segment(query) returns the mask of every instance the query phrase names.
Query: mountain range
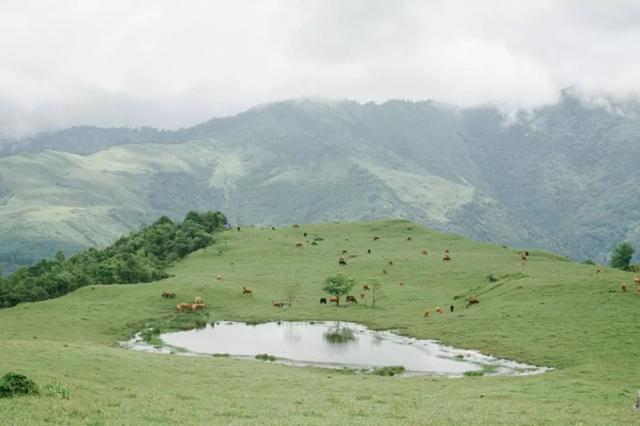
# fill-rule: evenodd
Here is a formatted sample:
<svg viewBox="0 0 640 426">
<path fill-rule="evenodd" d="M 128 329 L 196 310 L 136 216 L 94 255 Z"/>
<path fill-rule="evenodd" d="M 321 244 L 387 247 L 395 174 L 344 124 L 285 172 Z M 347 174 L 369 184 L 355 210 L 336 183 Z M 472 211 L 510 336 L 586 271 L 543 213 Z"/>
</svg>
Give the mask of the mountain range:
<svg viewBox="0 0 640 426">
<path fill-rule="evenodd" d="M 121 235 L 163 215 L 179 219 L 191 210 L 222 210 L 234 225 L 282 225 L 294 223 L 405 218 L 433 227 L 511 246 L 545 248 L 579 260 L 606 261 L 611 248 L 624 239 L 640 247 L 640 110 L 634 102 L 589 102 L 566 90 L 558 103 L 510 115 L 493 106 L 462 108 L 435 102 L 388 101 L 383 104 L 301 99 L 262 105 L 231 117 L 217 118 L 190 128 L 171 131 L 148 128 L 100 128 L 83 126 L 0 143 L 0 263 L 7 272 L 63 250 L 67 255 L 90 246 L 105 246 Z"/>
</svg>

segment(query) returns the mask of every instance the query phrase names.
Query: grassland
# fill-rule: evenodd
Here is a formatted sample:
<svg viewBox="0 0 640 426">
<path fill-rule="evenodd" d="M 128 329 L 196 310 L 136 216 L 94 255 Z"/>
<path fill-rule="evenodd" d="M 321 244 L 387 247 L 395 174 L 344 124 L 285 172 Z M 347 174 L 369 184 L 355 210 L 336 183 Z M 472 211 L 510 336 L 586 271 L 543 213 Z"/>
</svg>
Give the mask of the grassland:
<svg viewBox="0 0 640 426">
<path fill-rule="evenodd" d="M 23 373 L 40 384 L 59 382 L 70 389 L 70 399 L 41 396 L 0 400 L 0 424 L 300 424 L 510 424 L 640 424 L 640 415 L 631 409 L 640 381 L 640 297 L 633 293 L 632 274 L 609 269 L 596 275 L 596 267 L 569 262 L 552 254 L 533 251 L 523 266 L 515 250 L 439 233 L 402 221 L 369 223 L 304 225 L 299 229 L 248 229 L 223 233 L 217 244 L 193 254 L 172 268 L 173 278 L 150 284 L 85 287 L 62 298 L 0 310 L 0 375 L 8 371 Z M 446 343 L 555 369 L 548 374 L 526 377 L 467 377 L 456 379 L 429 377 L 378 377 L 312 368 L 297 368 L 253 360 L 149 354 L 123 350 L 117 343 L 147 326 L 164 329 L 188 327 L 198 320 L 212 321 L 221 319 L 250 321 L 339 319 L 359 322 L 378 329 L 392 328 L 410 336 L 438 339 Z M 339 271 L 365 282 L 377 279 L 383 283 L 386 296 L 375 309 L 365 305 L 337 307 L 318 304 L 323 278 Z M 206 314 L 175 314 L 175 303 L 190 300 L 201 295 L 208 306 Z M 292 308 L 273 308 L 270 300 L 285 298 L 291 285 L 298 288 Z M 423 308 L 455 304 L 456 312 L 422 318 Z M 342 250 L 348 250 L 348 265 L 340 268 L 336 261 Z M 477 296 L 481 304 L 464 309 L 464 297 Z M 452 262 L 443 262 L 440 256 L 445 247 L 451 249 Z M 177 299 L 161 299 L 163 289 L 177 292 Z M 241 286 L 253 288 L 254 297 L 242 297 Z M 631 285 L 630 294 L 619 291 L 622 280 Z M 214 279 L 221 272 L 225 281 Z"/>
</svg>

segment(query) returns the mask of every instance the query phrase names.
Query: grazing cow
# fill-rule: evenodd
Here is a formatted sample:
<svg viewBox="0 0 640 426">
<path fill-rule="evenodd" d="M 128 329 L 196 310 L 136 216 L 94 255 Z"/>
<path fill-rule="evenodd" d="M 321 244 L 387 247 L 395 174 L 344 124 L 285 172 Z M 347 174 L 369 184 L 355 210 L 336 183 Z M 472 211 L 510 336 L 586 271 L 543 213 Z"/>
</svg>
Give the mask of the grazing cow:
<svg viewBox="0 0 640 426">
<path fill-rule="evenodd" d="M 253 293 L 252 289 L 248 288 L 243 286 L 242 289 L 242 295 L 253 295 Z"/>
<path fill-rule="evenodd" d="M 378 236 L 374 236 L 373 239 L 373 241 L 375 241 L 379 240 L 379 237 Z"/>
<path fill-rule="evenodd" d="M 428 255 L 428 251 L 426 250 L 422 250 L 421 253 L 423 255 Z"/>
<path fill-rule="evenodd" d="M 300 225 L 299 224 L 295 224 L 291 227 L 296 228 L 300 228 Z"/>
<path fill-rule="evenodd" d="M 176 296 L 175 293 L 168 291 L 164 291 L 161 293 L 161 297 L 166 298 L 174 298 Z"/>
<path fill-rule="evenodd" d="M 423 314 L 423 315 L 425 318 L 429 316 L 430 314 L 430 310 L 428 309 L 424 309 Z"/>
<path fill-rule="evenodd" d="M 369 289 L 369 288 L 368 284 L 363 284 L 362 289 L 366 291 L 370 290 Z"/>
<path fill-rule="evenodd" d="M 621 286 L 621 288 L 623 292 L 627 292 L 628 290 L 627 284 L 623 282 Z"/>
<path fill-rule="evenodd" d="M 597 269 L 596 272 L 598 274 L 604 271 L 601 269 Z"/>
<path fill-rule="evenodd" d="M 442 259 L 444 261 L 450 261 L 451 259 L 451 257 L 447 254 L 445 253 Z"/>
<path fill-rule="evenodd" d="M 470 305 L 479 304 L 479 300 L 477 298 L 471 297 L 473 298 L 469 298 L 466 307 L 468 308 Z"/>
<path fill-rule="evenodd" d="M 633 279 L 636 284 L 639 285 L 640 285 L 640 277 L 634 277 Z"/>
<path fill-rule="evenodd" d="M 520 256 L 520 259 L 523 261 L 527 261 L 528 259 L 527 254 L 526 256 L 523 252 Z"/>
<path fill-rule="evenodd" d="M 410 235 L 408 238 L 407 236 L 407 241 L 411 241 L 412 239 L 412 238 Z"/>
<path fill-rule="evenodd" d="M 438 314 L 442 314 L 443 313 L 443 309 L 442 308 L 438 306 L 438 308 L 437 306 L 435 310 Z"/>
<path fill-rule="evenodd" d="M 344 258 L 340 257 L 338 261 L 339 266 L 346 266 L 347 264 L 347 263 Z"/>
<path fill-rule="evenodd" d="M 200 296 L 196 296 L 198 297 L 195 297 L 194 303 L 197 304 L 204 304 L 204 301 L 202 297 Z"/>
<path fill-rule="evenodd" d="M 365 297 L 365 293 L 363 292 L 361 292 L 360 295 L 361 300 L 363 300 Z"/>
<path fill-rule="evenodd" d="M 450 305 L 450 312 L 453 313 L 454 311 L 454 305 Z"/>
<path fill-rule="evenodd" d="M 217 274 L 216 279 L 218 281 L 223 281 L 224 279 L 223 274 Z"/>
<path fill-rule="evenodd" d="M 299 248 L 303 247 L 303 243 L 296 243 L 295 247 L 296 246 L 298 248 Z"/>
<path fill-rule="evenodd" d="M 176 305 L 176 312 L 179 313 L 185 312 L 191 310 L 191 305 L 187 303 L 181 303 Z"/>
<path fill-rule="evenodd" d="M 331 303 L 335 303 L 337 305 L 339 302 L 339 300 L 337 296 L 330 296 L 329 301 Z"/>
<path fill-rule="evenodd" d="M 282 307 L 284 306 L 284 303 L 279 301 L 273 301 L 272 299 L 272 306 L 281 308 Z"/>
<path fill-rule="evenodd" d="M 327 302 L 327 299 L 325 298 L 320 298 L 320 304 L 325 304 L 326 306 Z"/>
<path fill-rule="evenodd" d="M 371 254 L 371 249 L 367 249 L 367 253 L 370 254 Z"/>
<path fill-rule="evenodd" d="M 347 295 L 346 297 L 346 301 L 350 303 L 354 303 L 356 304 L 358 303 L 356 297 L 352 295 Z"/>
<path fill-rule="evenodd" d="M 202 303 L 196 303 L 191 305 L 191 310 L 193 311 L 197 311 L 205 308 L 205 305 Z"/>
</svg>

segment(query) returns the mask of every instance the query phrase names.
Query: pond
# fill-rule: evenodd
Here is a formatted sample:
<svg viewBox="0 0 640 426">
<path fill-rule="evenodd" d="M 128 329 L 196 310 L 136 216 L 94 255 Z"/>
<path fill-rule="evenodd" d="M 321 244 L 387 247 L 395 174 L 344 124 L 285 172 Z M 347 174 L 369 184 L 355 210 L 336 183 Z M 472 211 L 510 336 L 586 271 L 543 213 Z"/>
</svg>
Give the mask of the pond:
<svg viewBox="0 0 640 426">
<path fill-rule="evenodd" d="M 403 366 L 408 373 L 460 376 L 464 374 L 511 375 L 536 374 L 549 370 L 544 367 L 537 367 L 516 362 L 487 356 L 475 351 L 458 349 L 442 345 L 432 340 L 422 340 L 401 336 L 390 331 L 373 331 L 359 324 L 339 322 L 272 322 L 253 325 L 237 322 L 220 321 L 199 329 L 161 334 L 160 338 L 166 346 L 154 347 L 136 339 L 124 344 L 131 349 L 165 352 L 176 350 L 185 355 L 224 354 L 241 358 L 252 358 L 260 354 L 268 354 L 276 357 L 276 362 L 292 365 L 306 365 L 333 368 L 348 368 L 368 370 L 386 366 Z"/>
</svg>

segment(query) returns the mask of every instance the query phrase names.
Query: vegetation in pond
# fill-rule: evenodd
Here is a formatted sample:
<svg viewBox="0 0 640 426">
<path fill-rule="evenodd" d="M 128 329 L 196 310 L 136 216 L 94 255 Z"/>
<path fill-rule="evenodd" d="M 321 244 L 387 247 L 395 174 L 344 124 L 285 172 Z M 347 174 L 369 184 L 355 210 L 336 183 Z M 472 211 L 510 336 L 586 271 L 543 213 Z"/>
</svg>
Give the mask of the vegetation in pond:
<svg viewBox="0 0 640 426">
<path fill-rule="evenodd" d="M 372 373 L 370 374 L 381 376 L 393 376 L 401 374 L 405 372 L 405 368 L 402 366 L 386 366 L 373 369 Z"/>
<path fill-rule="evenodd" d="M 355 340 L 355 336 L 353 332 L 350 328 L 342 327 L 339 327 L 331 329 L 323 334 L 323 338 L 328 342 L 334 344 L 344 344 Z"/>
<path fill-rule="evenodd" d="M 256 359 L 266 361 L 276 361 L 277 359 L 278 358 L 274 356 L 269 354 L 259 354 L 255 356 Z"/>
</svg>

